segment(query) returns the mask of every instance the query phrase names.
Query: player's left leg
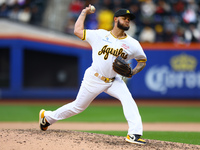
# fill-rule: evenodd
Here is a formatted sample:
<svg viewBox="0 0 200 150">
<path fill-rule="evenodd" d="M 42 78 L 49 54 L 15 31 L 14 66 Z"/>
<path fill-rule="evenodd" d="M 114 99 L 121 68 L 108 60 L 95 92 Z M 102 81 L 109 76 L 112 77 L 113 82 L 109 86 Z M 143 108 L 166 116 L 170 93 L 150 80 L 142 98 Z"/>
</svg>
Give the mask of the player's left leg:
<svg viewBox="0 0 200 150">
<path fill-rule="evenodd" d="M 138 140 L 142 140 L 143 139 L 140 139 L 140 136 L 143 135 L 143 129 L 141 117 L 137 106 L 129 90 L 124 82 L 121 78 L 117 77 L 110 88 L 108 88 L 105 92 L 114 97 L 120 100 L 120 101 L 122 105 L 124 114 L 129 126 L 128 134 L 127 138 L 131 139 L 134 135 L 134 141 L 133 142 L 129 141 L 132 143 L 141 144 L 146 144 L 146 142 L 144 141 L 140 142 L 137 141 Z M 137 140 L 136 141 L 135 141 L 136 138 Z"/>
<path fill-rule="evenodd" d="M 45 117 L 50 124 L 52 124 L 58 121 L 58 120 L 62 120 L 78 114 L 85 110 L 89 105 L 92 101 L 98 94 L 94 93 L 90 93 L 84 85 L 81 86 L 76 99 L 72 102 L 66 104 L 60 107 L 54 111 L 46 111 L 45 113 Z"/>
<path fill-rule="evenodd" d="M 54 111 L 47 110 L 49 111 L 42 110 L 40 111 L 39 120 L 40 128 L 41 130 L 46 131 L 49 125 L 51 125 L 55 123 L 56 121 L 65 119 L 80 113 L 86 109 L 92 101 L 98 94 L 99 93 L 93 93 L 89 92 L 87 88 L 86 88 L 84 84 L 81 86 L 76 99 L 72 102 L 66 104 L 60 107 Z"/>
<path fill-rule="evenodd" d="M 41 110 L 39 117 L 40 128 L 45 131 L 49 125 L 51 125 L 56 122 L 56 121 L 65 119 L 80 113 L 85 110 L 94 99 L 95 97 L 101 93 L 111 85 L 109 84 L 104 82 L 95 76 L 93 75 L 95 74 L 91 73 L 91 68 L 89 68 L 86 72 L 84 76 L 84 78 L 80 88 L 78 94 L 76 98 L 73 102 L 66 104 L 60 107 L 54 111 L 49 111 Z M 47 125 L 46 127 L 46 123 L 48 123 Z"/>
</svg>

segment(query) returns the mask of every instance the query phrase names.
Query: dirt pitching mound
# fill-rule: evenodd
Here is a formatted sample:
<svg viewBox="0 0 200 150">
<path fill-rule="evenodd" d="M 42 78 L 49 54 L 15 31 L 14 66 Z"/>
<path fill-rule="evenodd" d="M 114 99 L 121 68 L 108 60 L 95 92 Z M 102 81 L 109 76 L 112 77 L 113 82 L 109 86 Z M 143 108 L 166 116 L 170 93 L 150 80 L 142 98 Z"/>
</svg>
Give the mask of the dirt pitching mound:
<svg viewBox="0 0 200 150">
<path fill-rule="evenodd" d="M 119 150 L 127 150 L 125 149 L 133 150 L 140 149 L 147 150 L 152 149 L 161 150 L 174 149 L 181 150 L 190 149 L 195 150 L 200 149 L 200 145 L 194 145 L 177 143 L 161 141 L 153 140 L 147 140 L 148 144 L 144 146 L 135 145 L 135 144 L 126 143 L 124 137 L 108 135 L 89 133 L 84 132 L 60 130 L 49 130 L 45 132 L 35 129 L 0 129 L 0 144 L 1 142 L 0 150 L 28 150 L 26 149 L 33 150 L 39 149 L 46 150 L 52 149 L 63 150 L 72 150 L 70 149 L 79 150 L 114 150 L 112 149 Z"/>
</svg>

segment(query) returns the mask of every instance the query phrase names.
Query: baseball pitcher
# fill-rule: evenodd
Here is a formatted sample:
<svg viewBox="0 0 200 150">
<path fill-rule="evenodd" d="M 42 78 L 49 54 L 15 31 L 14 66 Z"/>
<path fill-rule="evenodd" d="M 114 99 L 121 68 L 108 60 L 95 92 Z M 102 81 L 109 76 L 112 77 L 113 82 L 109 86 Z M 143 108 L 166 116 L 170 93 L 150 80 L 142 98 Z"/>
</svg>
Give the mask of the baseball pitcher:
<svg viewBox="0 0 200 150">
<path fill-rule="evenodd" d="M 39 119 L 40 129 L 44 131 L 47 130 L 48 126 L 51 125 L 57 121 L 68 118 L 84 111 L 89 105 L 100 93 L 104 92 L 114 97 L 120 101 L 122 105 L 124 114 L 129 126 L 129 127 L 126 139 L 127 142 L 136 144 L 145 145 L 146 141 L 140 138 L 143 134 L 143 128 L 140 114 L 139 113 L 138 108 L 130 92 L 125 83 L 118 74 L 130 78 L 134 75 L 139 72 L 145 67 L 146 63 L 146 56 L 139 42 L 128 35 L 124 32 L 129 29 L 130 21 L 134 19 L 135 15 L 126 9 L 121 9 L 115 12 L 114 17 L 114 26 L 111 31 L 107 31 L 102 29 L 92 30 L 84 29 L 84 22 L 87 15 L 95 12 L 94 6 L 90 5 L 81 11 L 80 15 L 75 24 L 74 30 L 74 34 L 81 39 L 87 41 L 91 45 L 92 49 L 92 64 L 85 72 L 83 80 L 76 98 L 74 101 L 63 106 L 54 111 L 46 111 L 42 109 L 39 114 Z M 137 59 L 137 65 L 132 69 L 126 62 L 131 59 Z"/>
</svg>

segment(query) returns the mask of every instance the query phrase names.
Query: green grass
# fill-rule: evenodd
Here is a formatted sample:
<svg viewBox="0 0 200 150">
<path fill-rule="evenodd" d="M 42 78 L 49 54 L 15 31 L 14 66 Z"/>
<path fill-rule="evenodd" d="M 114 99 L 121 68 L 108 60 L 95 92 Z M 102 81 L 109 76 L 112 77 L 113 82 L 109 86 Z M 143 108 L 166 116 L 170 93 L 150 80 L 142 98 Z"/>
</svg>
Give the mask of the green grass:
<svg viewBox="0 0 200 150">
<path fill-rule="evenodd" d="M 142 117 L 143 122 L 200 122 L 200 108 L 198 107 L 139 107 L 139 110 Z M 125 118 L 123 114 L 123 111 L 121 106 L 95 106 L 91 105 L 83 112 L 77 115 L 67 119 L 66 119 L 62 121 L 85 122 L 126 122 Z M 24 121 L 28 122 L 33 121 L 38 121 L 38 115 L 39 111 L 43 108 L 47 110 L 54 110 L 61 106 L 43 106 L 31 105 L 1 105 L 0 108 L 0 120 L 1 122 L 6 121 L 19 121 L 17 122 Z"/>
<path fill-rule="evenodd" d="M 164 107 L 158 106 L 160 107 L 139 107 L 139 110 L 142 117 L 143 122 L 200 122 L 200 107 Z M 126 122 L 124 115 L 123 116 L 123 111 L 121 106 L 99 106 L 91 105 L 83 112 L 77 115 L 62 121 L 77 122 Z M 30 122 L 38 121 L 38 115 L 39 111 L 43 108 L 47 110 L 54 110 L 61 106 L 56 106 L 46 105 L 48 106 L 40 105 L 42 106 L 34 105 L 0 105 L 0 122 Z M 200 145 L 200 132 L 151 132 L 145 131 L 143 137 L 145 139 L 153 139 L 157 140 L 168 141 L 191 144 Z M 121 136 L 126 136 L 127 131 L 91 131 L 89 132 L 107 134 Z"/>
<path fill-rule="evenodd" d="M 160 107 L 141 107 L 139 108 L 142 118 L 144 122 L 200 122 L 200 108 L 198 107 L 162 107 L 158 106 Z"/>
<path fill-rule="evenodd" d="M 173 142 L 184 143 L 198 145 L 200 145 L 200 132 L 162 132 L 148 131 L 144 131 L 142 138 L 146 139 L 157 140 Z M 95 133 L 111 135 L 120 136 L 126 137 L 127 133 L 128 132 L 122 131 L 88 131 L 86 132 Z"/>
</svg>

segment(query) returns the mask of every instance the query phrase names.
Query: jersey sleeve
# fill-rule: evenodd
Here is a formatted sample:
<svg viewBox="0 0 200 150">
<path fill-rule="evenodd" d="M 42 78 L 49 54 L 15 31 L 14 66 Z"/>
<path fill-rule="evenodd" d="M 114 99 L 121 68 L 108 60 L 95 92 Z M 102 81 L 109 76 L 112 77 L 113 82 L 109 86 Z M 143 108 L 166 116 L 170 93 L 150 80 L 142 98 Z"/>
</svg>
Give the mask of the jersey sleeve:
<svg viewBox="0 0 200 150">
<path fill-rule="evenodd" d="M 134 46 L 135 44 L 134 49 L 135 50 L 133 55 L 132 58 L 133 59 L 134 59 L 139 62 L 146 62 L 147 60 L 146 54 L 144 53 L 143 49 L 138 41 L 135 41 L 135 42 Z"/>
<path fill-rule="evenodd" d="M 82 40 L 83 40 L 87 41 L 90 45 L 94 44 L 98 39 L 98 32 L 100 31 L 96 30 L 91 30 L 85 29 L 83 32 L 83 36 Z"/>
</svg>

